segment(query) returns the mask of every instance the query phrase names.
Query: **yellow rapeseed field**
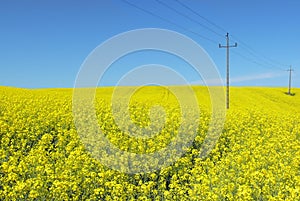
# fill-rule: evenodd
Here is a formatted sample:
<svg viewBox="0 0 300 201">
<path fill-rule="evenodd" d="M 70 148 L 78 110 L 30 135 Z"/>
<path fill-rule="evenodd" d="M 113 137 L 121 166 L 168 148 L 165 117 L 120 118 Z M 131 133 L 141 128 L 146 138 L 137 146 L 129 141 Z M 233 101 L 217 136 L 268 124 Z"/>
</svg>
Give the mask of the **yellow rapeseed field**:
<svg viewBox="0 0 300 201">
<path fill-rule="evenodd" d="M 208 92 L 205 87 L 193 87 L 201 110 L 199 126 L 195 139 L 184 155 L 171 165 L 162 169 L 151 172 L 135 174 L 128 174 L 113 170 L 105 166 L 92 156 L 80 139 L 73 120 L 72 105 L 73 89 L 21 89 L 0 86 L 0 200 L 277 200 L 300 200 L 300 89 L 294 89 L 295 96 L 289 96 L 285 94 L 286 89 L 280 88 L 231 88 L 231 108 L 227 111 L 225 124 L 222 133 L 215 147 L 205 159 L 199 157 L 200 149 L 210 122 L 210 101 Z M 122 131 L 114 122 L 110 100 L 113 88 L 109 87 L 96 89 L 95 108 L 99 126 L 104 132 L 108 140 L 121 150 L 138 153 L 152 153 L 161 149 L 170 143 L 175 136 L 180 123 L 182 110 L 178 109 L 179 105 L 174 95 L 163 87 L 145 87 L 134 94 L 129 104 L 129 114 L 132 121 L 141 127 L 149 126 L 154 119 L 149 118 L 149 111 L 152 106 L 159 105 L 165 108 L 165 114 L 158 113 L 157 118 L 165 119 L 165 124 L 161 132 L 149 139 L 135 138 L 129 136 L 130 132 L 135 132 L 134 128 L 127 128 L 127 133 Z M 124 87 L 124 93 L 129 89 Z M 120 96 L 120 105 L 123 100 Z"/>
</svg>

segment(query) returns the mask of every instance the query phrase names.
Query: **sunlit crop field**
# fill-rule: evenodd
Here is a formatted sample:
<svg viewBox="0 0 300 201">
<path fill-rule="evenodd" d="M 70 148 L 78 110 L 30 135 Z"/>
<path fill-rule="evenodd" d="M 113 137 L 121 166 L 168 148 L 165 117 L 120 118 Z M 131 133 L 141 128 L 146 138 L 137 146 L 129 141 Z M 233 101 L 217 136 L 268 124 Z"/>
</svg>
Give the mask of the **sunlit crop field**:
<svg viewBox="0 0 300 201">
<path fill-rule="evenodd" d="M 294 89 L 295 96 L 289 96 L 285 94 L 286 89 L 280 88 L 231 88 L 231 108 L 227 111 L 225 124 L 221 136 L 211 153 L 204 159 L 199 158 L 200 149 L 209 125 L 211 106 L 208 92 L 205 87 L 194 87 L 200 108 L 200 120 L 195 139 L 184 155 L 170 166 L 153 172 L 134 174 L 128 174 L 113 170 L 103 165 L 88 152 L 86 147 L 81 141 L 74 124 L 72 110 L 72 89 L 35 89 L 35 90 L 0 87 L 0 200 L 188 200 L 300 200 L 300 89 Z M 141 127 L 149 126 L 154 119 L 149 118 L 149 109 L 154 105 L 160 105 L 165 108 L 165 124 L 163 130 L 159 134 L 147 140 L 143 139 L 132 139 L 115 125 L 112 113 L 110 100 L 113 88 L 98 88 L 95 100 L 95 108 L 99 126 L 111 142 L 121 150 L 143 154 L 158 151 L 172 141 L 180 123 L 181 112 L 176 97 L 160 87 L 145 87 L 134 95 L 129 104 L 130 117 L 133 122 Z M 127 132 L 135 132 L 130 127 Z"/>
</svg>

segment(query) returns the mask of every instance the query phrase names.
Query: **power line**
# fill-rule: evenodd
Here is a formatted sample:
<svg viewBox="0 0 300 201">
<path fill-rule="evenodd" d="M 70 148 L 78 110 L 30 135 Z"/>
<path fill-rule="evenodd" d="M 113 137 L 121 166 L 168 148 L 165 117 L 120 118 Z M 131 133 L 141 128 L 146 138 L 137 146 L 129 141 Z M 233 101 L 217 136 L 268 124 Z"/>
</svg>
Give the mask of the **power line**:
<svg viewBox="0 0 300 201">
<path fill-rule="evenodd" d="M 272 68 L 276 68 L 282 70 L 284 70 L 281 68 L 277 66 L 289 66 L 284 64 L 283 64 L 265 56 L 259 53 L 252 48 L 244 42 L 240 40 L 236 37 L 233 35 L 231 35 L 240 45 L 242 49 L 244 49 L 250 54 L 258 60 L 261 60 L 264 64 L 265 62 L 268 66 L 272 66 Z M 213 22 L 205 17 L 201 15 L 196 11 L 182 2 L 178 0 L 173 0 L 175 1 L 183 7 L 185 8 L 205 21 L 221 31 L 226 32 L 227 32 L 223 27 Z M 262 65 L 257 62 L 255 62 L 251 61 L 251 62 L 259 64 L 261 66 L 265 66 L 263 65 Z M 239 55 L 244 58 L 246 57 L 240 54 Z M 250 61 L 248 60 L 251 60 L 247 58 L 246 60 Z"/>
<path fill-rule="evenodd" d="M 288 65 L 280 63 L 281 62 L 276 61 L 273 59 L 269 58 L 262 54 L 258 52 L 251 47 L 247 44 L 239 39 L 235 36 L 232 36 L 233 38 L 241 44 L 242 48 L 249 52 L 252 55 L 263 61 L 263 60 L 267 63 L 268 63 L 273 66 L 283 66 L 287 67 Z M 279 69 L 283 70 L 282 68 Z M 275 64 L 277 65 L 274 65 Z"/>
<path fill-rule="evenodd" d="M 241 44 L 240 46 L 242 50 L 243 48 L 248 54 L 260 61 L 262 62 L 258 62 L 262 65 L 260 66 L 269 66 L 267 67 L 271 69 L 275 69 L 284 70 L 280 67 L 278 67 L 282 65 L 278 65 L 262 59 L 257 56 L 259 55 L 252 53 L 254 52 L 250 51 Z M 236 40 L 239 42 L 241 41 Z M 258 63 L 257 61 L 256 63 Z"/>
<path fill-rule="evenodd" d="M 196 15 L 204 20 L 208 23 L 219 29 L 219 30 L 224 32 L 227 33 L 227 31 L 223 28 L 215 23 L 211 21 L 205 17 L 201 15 L 197 12 L 185 4 L 178 0 L 174 0 L 183 7 L 185 8 Z"/>
<path fill-rule="evenodd" d="M 180 15 L 186 18 L 202 27 L 217 35 L 218 36 L 222 37 L 223 39 L 223 35 L 217 32 L 205 25 L 196 20 L 181 12 L 171 7 L 167 4 L 159 0 L 157 0 L 155 1 L 167 8 Z"/>
<path fill-rule="evenodd" d="M 232 52 L 237 55 L 241 57 L 241 58 L 257 65 L 264 68 L 273 69 L 284 71 L 284 69 L 278 66 L 288 66 L 281 63 L 271 59 L 263 55 L 252 48 L 247 44 L 236 37 L 232 35 L 235 40 L 240 43 L 241 49 L 245 50 L 247 54 L 251 55 L 251 57 L 248 57 L 240 53 L 233 50 Z M 137 5 L 126 0 L 121 0 L 125 3 L 152 16 L 168 23 L 185 31 L 189 32 L 193 34 L 214 44 L 218 44 L 218 42 L 212 39 L 202 35 L 181 25 L 174 22 L 155 13 L 138 6 Z M 183 13 L 163 2 L 159 0 L 155 0 L 160 4 L 178 14 L 184 17 L 206 29 L 221 37 L 224 37 L 220 33 L 194 19 Z M 196 11 L 182 2 L 178 0 L 173 0 L 183 7 L 199 17 L 217 29 L 221 31 L 228 32 L 224 28 L 201 15 Z"/>
<path fill-rule="evenodd" d="M 267 65 L 263 63 L 261 63 L 246 56 L 245 56 L 242 54 L 233 50 L 232 49 L 232 53 L 233 53 L 238 56 L 247 61 L 259 66 L 263 68 L 268 69 L 274 70 L 275 69 L 273 65 L 272 67 L 269 65 Z M 280 68 L 276 68 L 276 70 L 284 71 L 286 71 Z"/>
<path fill-rule="evenodd" d="M 173 25 L 174 26 L 175 26 L 185 31 L 187 31 L 197 36 L 210 42 L 214 44 L 217 44 L 218 42 L 214 40 L 197 33 L 198 32 L 195 32 L 189 29 L 185 28 L 185 27 L 171 21 L 156 14 L 143 8 L 136 5 L 126 0 L 121 0 L 125 3 L 131 6 L 148 14 L 152 16 L 160 19 L 161 20 Z"/>
</svg>

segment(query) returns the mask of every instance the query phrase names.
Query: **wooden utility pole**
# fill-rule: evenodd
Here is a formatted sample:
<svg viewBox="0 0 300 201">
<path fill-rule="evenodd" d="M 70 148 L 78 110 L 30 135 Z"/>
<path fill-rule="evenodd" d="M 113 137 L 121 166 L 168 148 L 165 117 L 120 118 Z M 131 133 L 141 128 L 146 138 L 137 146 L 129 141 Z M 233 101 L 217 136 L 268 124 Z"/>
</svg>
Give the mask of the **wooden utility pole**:
<svg viewBox="0 0 300 201">
<path fill-rule="evenodd" d="M 289 67 L 291 68 L 286 71 L 289 71 L 289 84 L 288 91 L 288 95 L 291 95 L 291 87 L 292 79 L 291 81 L 292 77 L 292 71 L 294 71 L 292 68 L 292 66 Z"/>
<path fill-rule="evenodd" d="M 232 47 L 237 47 L 237 43 L 234 43 L 236 44 L 230 46 L 229 43 L 229 33 L 226 34 L 226 39 L 227 43 L 226 46 L 221 46 L 223 45 L 219 44 L 219 48 L 226 48 L 227 51 L 226 52 L 227 65 L 226 70 L 226 108 L 229 109 L 230 104 L 229 91 L 229 87 L 230 83 L 229 78 L 230 77 L 229 72 L 229 49 Z"/>
</svg>

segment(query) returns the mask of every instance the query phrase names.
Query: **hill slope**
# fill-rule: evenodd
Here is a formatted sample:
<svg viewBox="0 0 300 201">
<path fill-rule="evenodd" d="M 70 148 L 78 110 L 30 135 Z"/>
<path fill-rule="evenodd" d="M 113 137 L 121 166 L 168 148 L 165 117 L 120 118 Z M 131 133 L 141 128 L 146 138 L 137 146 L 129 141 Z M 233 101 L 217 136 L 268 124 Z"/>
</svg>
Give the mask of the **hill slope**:
<svg viewBox="0 0 300 201">
<path fill-rule="evenodd" d="M 210 110 L 209 93 L 205 87 L 194 87 L 195 92 L 201 109 L 199 126 L 195 138 L 185 154 L 170 166 L 153 172 L 134 174 L 128 174 L 107 168 L 89 152 L 90 148 L 84 145 L 79 137 L 73 121 L 72 106 L 72 89 L 40 89 L 34 90 L 0 87 L 0 200 L 30 199 L 81 200 L 236 200 L 297 200 L 300 196 L 300 89 L 294 89 L 295 96 L 287 96 L 283 88 L 231 88 L 231 108 L 227 111 L 225 125 L 214 149 L 206 158 L 200 159 L 199 154 L 209 126 Z M 129 134 L 138 133 L 137 128 L 128 127 L 126 132 L 114 125 L 114 117 L 111 113 L 110 100 L 113 88 L 109 87 L 97 89 L 95 106 L 98 123 L 109 140 L 121 150 L 141 154 L 153 153 L 167 146 L 176 136 L 176 131 L 179 127 L 182 111 L 177 109 L 176 97 L 161 87 L 147 87 L 135 93 L 129 103 L 129 115 L 133 122 L 140 127 L 151 126 L 151 121 L 160 119 L 163 115 L 151 119 L 148 112 L 153 105 L 160 104 L 165 107 L 166 123 L 159 133 L 150 139 L 135 139 Z M 132 88 L 124 87 L 116 99 L 121 105 L 123 98 Z M 109 158 L 121 167 L 127 158 L 115 161 L 118 156 Z M 82 119 L 88 121 L 89 115 Z M 84 131 L 89 132 L 91 127 Z"/>
</svg>

